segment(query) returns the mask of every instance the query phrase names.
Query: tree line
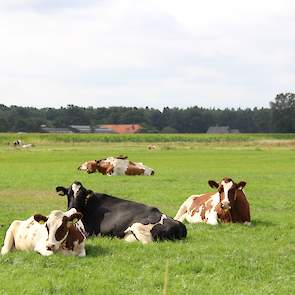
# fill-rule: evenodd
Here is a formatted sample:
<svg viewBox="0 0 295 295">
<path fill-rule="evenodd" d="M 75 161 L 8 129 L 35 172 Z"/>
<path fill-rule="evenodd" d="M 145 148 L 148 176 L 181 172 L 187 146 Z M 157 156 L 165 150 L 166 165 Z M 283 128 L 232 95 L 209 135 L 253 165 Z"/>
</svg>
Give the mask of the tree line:
<svg viewBox="0 0 295 295">
<path fill-rule="evenodd" d="M 205 133 L 210 126 L 228 126 L 232 129 L 237 129 L 244 133 L 271 132 L 295 132 L 295 94 L 291 93 L 281 93 L 276 96 L 274 102 L 270 102 L 270 108 L 252 108 L 241 109 L 225 108 L 227 109 L 204 108 L 196 106 L 187 108 L 186 109 L 165 107 L 162 111 L 153 108 L 121 107 L 101 107 L 97 108 L 89 107 L 86 108 L 73 105 L 69 105 L 58 109 L 54 108 L 42 108 L 11 106 L 0 105 L 0 132 L 41 132 L 41 125 L 46 125 L 49 127 L 67 127 L 70 125 L 85 125 L 96 126 L 102 124 L 140 124 L 144 127 L 142 132 L 161 133 Z"/>
</svg>

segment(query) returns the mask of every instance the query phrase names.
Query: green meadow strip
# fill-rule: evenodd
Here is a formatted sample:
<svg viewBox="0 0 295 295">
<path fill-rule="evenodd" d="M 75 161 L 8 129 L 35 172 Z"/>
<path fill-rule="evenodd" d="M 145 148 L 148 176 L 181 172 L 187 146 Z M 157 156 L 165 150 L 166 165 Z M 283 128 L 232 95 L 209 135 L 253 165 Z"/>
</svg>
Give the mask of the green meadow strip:
<svg viewBox="0 0 295 295">
<path fill-rule="evenodd" d="M 72 143 L 95 142 L 198 142 L 202 143 L 219 142 L 253 142 L 261 140 L 295 140 L 295 134 L 221 134 L 56 134 L 28 133 L 30 134 L 22 133 L 0 133 L 0 145 L 12 144 L 17 138 L 27 143 L 45 143 Z"/>
</svg>

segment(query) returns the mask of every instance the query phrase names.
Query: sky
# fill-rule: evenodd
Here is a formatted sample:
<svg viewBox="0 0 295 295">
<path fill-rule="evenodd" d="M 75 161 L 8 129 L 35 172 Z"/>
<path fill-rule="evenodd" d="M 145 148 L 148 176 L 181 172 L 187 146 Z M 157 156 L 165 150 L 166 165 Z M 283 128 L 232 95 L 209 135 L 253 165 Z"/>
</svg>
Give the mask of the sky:
<svg viewBox="0 0 295 295">
<path fill-rule="evenodd" d="M 71 104 L 87 107 L 116 106 L 129 106 L 162 108 L 166 106 L 184 108 L 192 106 L 211 108 L 239 108 L 268 107 L 278 93 L 295 92 L 295 0 L 222 0 L 64 0 L 0 0 L 0 104 L 39 107 L 59 107 Z"/>
</svg>

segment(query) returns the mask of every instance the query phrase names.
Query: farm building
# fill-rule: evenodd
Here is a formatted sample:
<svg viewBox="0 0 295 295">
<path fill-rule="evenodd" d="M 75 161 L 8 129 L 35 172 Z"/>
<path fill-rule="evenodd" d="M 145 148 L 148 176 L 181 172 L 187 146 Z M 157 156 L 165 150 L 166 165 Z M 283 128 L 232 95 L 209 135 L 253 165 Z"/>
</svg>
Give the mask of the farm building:
<svg viewBox="0 0 295 295">
<path fill-rule="evenodd" d="M 93 127 L 88 125 L 71 125 L 67 128 L 62 128 L 48 127 L 45 125 L 41 125 L 41 131 L 47 133 L 114 133 L 114 131 L 108 128 Z"/>
<path fill-rule="evenodd" d="M 138 133 L 142 128 L 142 126 L 138 124 L 109 124 L 105 125 L 99 125 L 95 126 L 85 125 L 71 125 L 66 128 L 62 128 L 48 127 L 46 125 L 42 125 L 40 126 L 42 131 L 48 133 L 121 133 L 130 134 L 134 133 Z"/>
<path fill-rule="evenodd" d="M 108 128 L 106 128 L 98 126 L 92 127 L 94 126 L 84 125 L 70 125 L 69 128 L 71 130 L 75 133 L 114 133 L 114 131 L 112 129 Z"/>
<path fill-rule="evenodd" d="M 143 127 L 139 124 L 105 124 L 107 125 L 102 125 L 99 127 L 104 128 L 108 128 L 112 130 L 113 130 L 114 133 L 127 133 L 125 134 L 138 133 L 142 128 Z"/>
<path fill-rule="evenodd" d="M 59 128 L 51 127 L 47 127 L 47 125 L 41 125 L 40 127 L 42 132 L 49 133 L 73 133 L 73 131 L 72 131 L 68 128 Z"/>
<path fill-rule="evenodd" d="M 228 126 L 213 126 L 209 127 L 209 128 L 206 133 L 211 134 L 222 134 L 235 133 L 239 133 L 241 132 L 237 129 L 230 129 L 230 127 Z"/>
</svg>

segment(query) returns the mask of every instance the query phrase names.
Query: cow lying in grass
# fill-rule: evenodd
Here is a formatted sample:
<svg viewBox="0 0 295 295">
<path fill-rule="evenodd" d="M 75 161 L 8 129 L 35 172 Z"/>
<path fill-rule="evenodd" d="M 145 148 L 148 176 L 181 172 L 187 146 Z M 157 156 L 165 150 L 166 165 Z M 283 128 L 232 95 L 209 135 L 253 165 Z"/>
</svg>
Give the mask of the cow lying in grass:
<svg viewBox="0 0 295 295">
<path fill-rule="evenodd" d="M 35 145 L 31 144 L 23 144 L 21 140 L 17 140 L 13 142 L 14 147 L 19 148 L 24 148 L 24 149 L 33 147 Z"/>
<path fill-rule="evenodd" d="M 181 221 L 185 220 L 190 223 L 198 223 L 203 222 L 214 225 L 218 224 L 218 222 L 225 223 L 232 222 L 243 223 L 249 225 L 251 224 L 250 215 L 250 207 L 243 190 L 247 182 L 242 181 L 236 184 L 231 178 L 225 177 L 219 184 L 215 181 L 211 180 L 207 181 L 212 188 L 217 188 L 217 192 L 211 192 L 198 195 L 192 195 L 181 205 L 174 219 Z"/>
<path fill-rule="evenodd" d="M 85 238 L 84 226 L 80 220 L 82 218 L 82 214 L 75 209 L 72 209 L 64 213 L 64 212 L 57 210 L 52 211 L 47 217 L 40 214 L 37 214 L 24 221 L 14 220 L 8 229 L 5 237 L 4 244 L 1 250 L 2 255 L 6 254 L 14 248 L 17 250 L 32 250 L 37 252 L 44 256 L 52 255 L 55 252 L 59 252 L 66 255 L 86 256 L 84 244 Z"/>
<path fill-rule="evenodd" d="M 144 244 L 159 240 L 175 240 L 185 238 L 187 233 L 185 225 L 180 222 L 173 219 L 160 212 L 159 209 L 135 202 L 122 199 L 108 195 L 94 192 L 85 188 L 81 183 L 76 181 L 67 188 L 62 186 L 56 187 L 56 191 L 63 196 L 67 195 L 68 209 L 74 208 L 83 214 L 82 222 L 84 224 L 87 235 L 98 235 L 113 236 L 130 241 L 140 241 Z"/>
<path fill-rule="evenodd" d="M 114 176 L 129 175 L 146 175 L 144 176 L 154 175 L 154 170 L 151 168 L 146 166 L 142 163 L 134 162 L 130 161 L 127 157 L 120 156 L 118 157 L 109 157 L 105 159 L 87 161 L 77 168 L 78 170 L 85 171 L 88 173 L 100 172 L 104 175 Z"/>
</svg>

